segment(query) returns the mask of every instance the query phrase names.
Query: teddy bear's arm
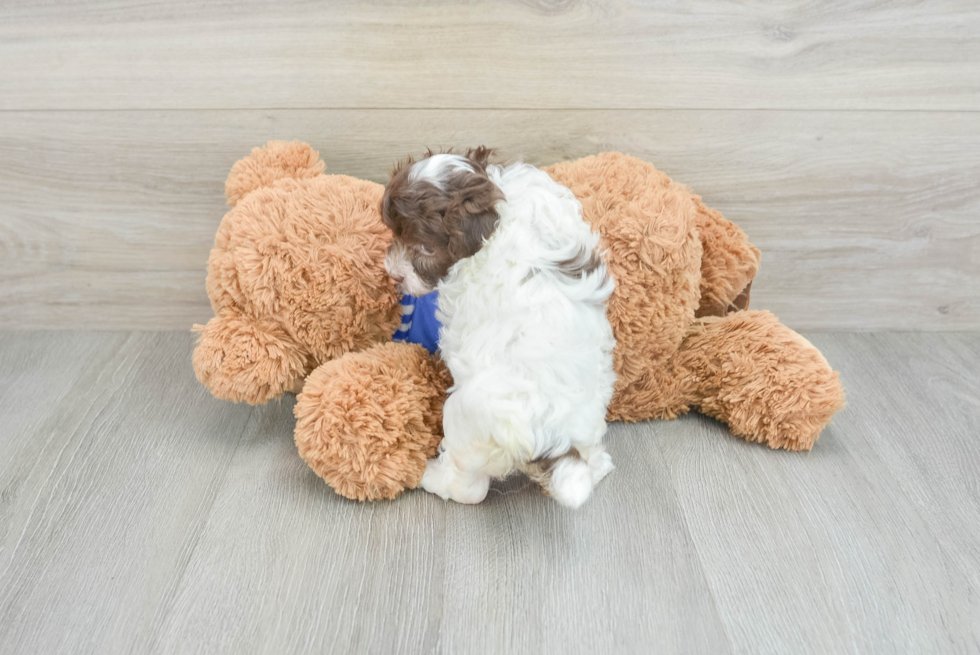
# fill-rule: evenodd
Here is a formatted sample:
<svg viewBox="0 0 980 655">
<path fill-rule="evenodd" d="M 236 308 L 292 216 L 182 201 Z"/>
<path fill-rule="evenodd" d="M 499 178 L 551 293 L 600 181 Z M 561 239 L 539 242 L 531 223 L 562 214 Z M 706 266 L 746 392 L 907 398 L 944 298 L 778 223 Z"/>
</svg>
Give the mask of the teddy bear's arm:
<svg viewBox="0 0 980 655">
<path fill-rule="evenodd" d="M 389 342 L 324 363 L 310 374 L 294 408 L 297 421 L 294 436 L 299 453 L 315 472 L 344 497 L 360 500 L 389 499 L 419 485 L 428 459 L 434 457 L 442 434 L 442 409 L 451 380 L 448 370 L 438 357 L 429 353 L 421 345 L 398 342 Z"/>
<path fill-rule="evenodd" d="M 254 319 L 238 313 L 232 308 L 225 308 L 204 325 L 195 325 L 193 330 L 200 335 L 192 359 L 197 379 L 217 398 L 254 405 L 261 404 L 280 396 L 285 392 L 299 392 L 311 365 L 308 353 L 275 321 Z"/>
<path fill-rule="evenodd" d="M 693 196 L 695 208 L 695 222 L 700 235 L 703 251 L 701 265 L 701 297 L 696 316 L 724 316 L 731 311 L 748 309 L 750 285 L 760 266 L 760 251 L 748 241 L 746 234 L 737 226 L 728 220 L 719 212 L 704 205 L 699 196 Z"/>
</svg>

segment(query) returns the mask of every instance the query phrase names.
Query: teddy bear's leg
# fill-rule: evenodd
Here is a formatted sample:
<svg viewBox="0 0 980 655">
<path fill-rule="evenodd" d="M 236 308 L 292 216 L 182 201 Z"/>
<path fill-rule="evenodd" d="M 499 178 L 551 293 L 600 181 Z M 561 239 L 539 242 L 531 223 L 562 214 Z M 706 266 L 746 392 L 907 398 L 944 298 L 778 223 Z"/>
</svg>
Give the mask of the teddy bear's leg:
<svg viewBox="0 0 980 655">
<path fill-rule="evenodd" d="M 255 189 L 271 186 L 276 180 L 286 178 L 301 179 L 312 178 L 324 172 L 325 165 L 315 150 L 308 144 L 300 142 L 269 141 L 266 146 L 253 149 L 250 155 L 235 163 L 226 181 L 225 189 L 228 205 L 235 206 L 240 199 Z"/>
<path fill-rule="evenodd" d="M 699 197 L 694 196 L 695 220 L 703 248 L 701 264 L 700 302 L 695 316 L 723 316 L 731 312 L 748 308 L 749 290 L 760 265 L 760 251 L 751 244 L 743 231 L 715 210 L 705 206 Z"/>
<path fill-rule="evenodd" d="M 416 343 L 388 342 L 326 362 L 311 373 L 298 397 L 294 412 L 297 422 L 294 435 L 299 452 L 313 470 L 341 495 L 358 500 L 393 498 L 407 488 L 418 487 L 429 459 L 434 457 L 442 435 L 442 408 L 452 379 L 443 363 Z"/>
<path fill-rule="evenodd" d="M 193 354 L 193 364 L 197 378 L 215 397 L 236 402 L 244 401 L 253 405 L 264 403 L 288 391 L 299 392 L 309 368 L 309 355 L 276 322 L 252 320 L 225 309 L 205 325 L 195 325 L 193 330 L 199 333 L 198 343 Z"/>
<path fill-rule="evenodd" d="M 672 375 L 681 381 L 681 392 L 689 405 L 728 424 L 733 434 L 777 448 L 792 450 L 809 450 L 825 426 L 844 403 L 844 394 L 838 376 L 818 350 L 803 337 L 783 325 L 771 313 L 763 311 L 741 311 L 724 316 L 697 319 L 671 363 Z"/>
</svg>

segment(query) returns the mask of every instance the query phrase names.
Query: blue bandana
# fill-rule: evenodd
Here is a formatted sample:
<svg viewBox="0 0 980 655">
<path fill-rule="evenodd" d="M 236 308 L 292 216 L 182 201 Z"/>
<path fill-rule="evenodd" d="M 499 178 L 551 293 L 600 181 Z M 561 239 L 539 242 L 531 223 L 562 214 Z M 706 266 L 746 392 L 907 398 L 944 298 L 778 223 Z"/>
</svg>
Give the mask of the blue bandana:
<svg viewBox="0 0 980 655">
<path fill-rule="evenodd" d="M 434 291 L 426 295 L 419 297 L 403 295 L 400 301 L 402 317 L 402 321 L 400 326 L 393 336 L 393 340 L 420 344 L 431 353 L 435 353 L 438 349 L 439 333 L 441 324 L 435 316 L 438 300 L 438 292 Z"/>
</svg>

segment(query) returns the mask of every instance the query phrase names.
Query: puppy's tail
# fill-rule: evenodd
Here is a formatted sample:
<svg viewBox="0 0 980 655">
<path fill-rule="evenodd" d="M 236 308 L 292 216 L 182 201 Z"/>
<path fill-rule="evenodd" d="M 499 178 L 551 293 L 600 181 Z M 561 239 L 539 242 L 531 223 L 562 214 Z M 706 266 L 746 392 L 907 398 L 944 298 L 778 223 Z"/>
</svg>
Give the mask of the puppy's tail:
<svg viewBox="0 0 980 655">
<path fill-rule="evenodd" d="M 571 508 L 579 508 L 590 496 L 594 483 L 589 464 L 576 453 L 570 453 L 560 458 L 550 470 L 550 479 L 545 487 L 547 492 L 561 504 Z"/>
<path fill-rule="evenodd" d="M 590 497 L 592 488 L 614 469 L 611 459 L 602 446 L 591 449 L 587 461 L 575 447 L 560 456 L 535 460 L 525 465 L 524 470 L 530 477 L 541 485 L 545 493 L 564 505 L 573 508 L 580 507 Z"/>
</svg>

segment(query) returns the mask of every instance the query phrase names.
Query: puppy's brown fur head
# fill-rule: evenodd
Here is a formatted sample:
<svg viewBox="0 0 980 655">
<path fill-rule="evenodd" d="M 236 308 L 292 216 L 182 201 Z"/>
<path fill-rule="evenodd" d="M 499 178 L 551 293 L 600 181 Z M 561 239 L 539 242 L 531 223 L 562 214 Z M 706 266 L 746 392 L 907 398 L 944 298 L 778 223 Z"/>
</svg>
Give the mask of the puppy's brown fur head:
<svg viewBox="0 0 980 655">
<path fill-rule="evenodd" d="M 505 197 L 487 175 L 487 168 L 492 150 L 481 147 L 468 150 L 463 154 L 429 152 L 420 160 L 408 159 L 399 163 L 394 169 L 382 199 L 382 219 L 395 235 L 386 260 L 388 271 L 401 285 L 404 292 L 413 295 L 423 295 L 434 289 L 455 263 L 476 253 L 493 232 L 499 219 L 494 205 Z"/>
</svg>

